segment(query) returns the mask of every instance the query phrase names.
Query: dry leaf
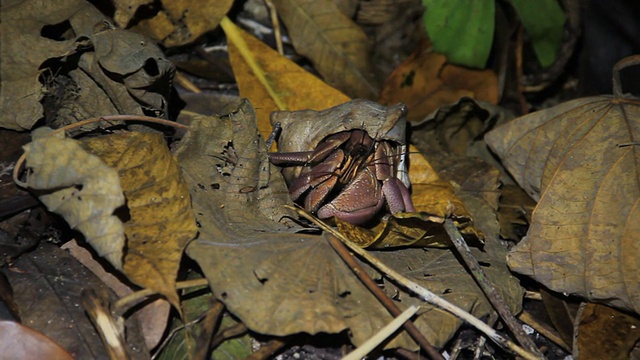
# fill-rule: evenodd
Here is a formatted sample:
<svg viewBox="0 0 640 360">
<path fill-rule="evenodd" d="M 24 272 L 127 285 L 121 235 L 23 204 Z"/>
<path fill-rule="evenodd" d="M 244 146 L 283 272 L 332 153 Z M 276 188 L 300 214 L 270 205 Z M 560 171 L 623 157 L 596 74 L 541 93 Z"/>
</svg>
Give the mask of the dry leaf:
<svg viewBox="0 0 640 360">
<path fill-rule="evenodd" d="M 373 78 L 373 67 L 370 60 L 371 56 L 371 48 L 369 40 L 363 31 L 350 19 L 345 16 L 331 0 L 274 0 L 279 15 L 287 27 L 296 51 L 300 54 L 309 58 L 327 83 L 343 91 L 353 98 L 363 98 L 372 99 L 376 97 L 378 90 Z"/>
<path fill-rule="evenodd" d="M 92 6 L 82 0 L 66 0 L 53 2 L 19 1 L 2 5 L 2 21 L 0 25 L 0 77 L 2 83 L 0 87 L 0 126 L 15 130 L 29 130 L 42 116 L 42 106 L 40 102 L 43 95 L 42 86 L 38 79 L 41 72 L 41 64 L 51 58 L 61 57 L 74 51 L 76 45 L 74 39 L 53 39 L 42 37 L 41 32 L 44 26 L 62 23 L 74 15 L 81 16 L 88 16 Z"/>
<path fill-rule="evenodd" d="M 125 242 L 124 229 L 121 221 L 113 214 L 115 210 L 123 205 L 125 201 L 117 171 L 106 165 L 100 158 L 85 151 L 75 140 L 52 137 L 43 137 L 33 141 L 25 146 L 26 166 L 28 173 L 26 182 L 28 189 L 38 192 L 38 197 L 49 210 L 62 216 L 72 229 L 79 230 L 99 255 L 104 257 L 117 269 L 122 269 L 122 258 Z"/>
<path fill-rule="evenodd" d="M 153 0 L 115 0 L 111 2 L 115 8 L 114 19 L 119 28 L 127 28 L 127 26 L 138 10 L 142 6 L 149 4 L 153 2 Z"/>
<path fill-rule="evenodd" d="M 229 21 L 222 25 L 229 40 L 229 55 L 241 96 L 250 99 L 256 106 L 258 128 L 265 139 L 269 136 L 272 130 L 270 119 L 271 112 L 278 110 L 297 110 L 310 109 L 321 110 L 348 101 L 348 97 L 339 91 L 331 87 L 318 78 L 257 39 L 239 28 Z M 268 84 L 261 83 L 261 79 L 255 75 L 259 73 L 263 75 Z M 258 69 L 252 69 L 247 62 L 252 61 L 258 65 Z M 284 108 L 280 108 L 276 103 L 281 103 Z M 241 40 L 245 44 L 235 44 Z M 271 94 L 266 86 L 272 89 Z M 246 59 L 251 56 L 251 60 Z"/>
<path fill-rule="evenodd" d="M 528 234 L 509 256 L 508 263 L 513 270 L 531 276 L 554 291 L 577 295 L 627 310 L 640 311 L 640 260 L 636 255 L 640 247 L 640 179 L 635 175 L 640 169 L 640 157 L 637 144 L 628 146 L 640 137 L 640 102 L 635 98 L 600 96 L 574 100 L 515 120 L 489 133 L 485 138 L 520 185 L 535 199 L 539 199 Z"/>
<path fill-rule="evenodd" d="M 573 358 L 577 360 L 588 359 L 599 359 L 622 360 L 629 359 L 631 351 L 640 338 L 640 321 L 637 317 L 624 313 L 603 305 L 590 303 L 583 303 L 575 320 Z"/>
<path fill-rule="evenodd" d="M 167 47 L 172 47 L 186 45 L 193 42 L 205 33 L 214 30 L 219 24 L 221 20 L 227 13 L 233 4 L 233 0 L 161 0 L 157 5 L 158 9 L 154 17 L 140 21 L 135 28 L 138 32 L 145 33 Z"/>
<path fill-rule="evenodd" d="M 123 224 L 127 240 L 127 248 L 124 259 L 123 271 L 132 282 L 165 295 L 172 304 L 178 308 L 179 300 L 175 288 L 175 282 L 183 251 L 188 241 L 194 238 L 197 230 L 190 204 L 189 191 L 181 176 L 180 168 L 171 154 L 161 134 L 129 132 L 88 139 L 84 144 L 91 152 L 99 156 L 110 166 L 117 169 L 126 199 L 130 218 Z"/>
<path fill-rule="evenodd" d="M 387 312 L 335 254 L 322 236 L 292 233 L 301 229 L 282 224 L 291 215 L 282 206 L 291 203 L 283 180 L 276 166 L 262 167 L 268 165 L 265 148 L 256 131 L 251 107 L 245 103 L 236 113 L 216 118 L 199 117 L 193 120 L 191 130 L 181 143 L 177 153 L 193 196 L 193 203 L 200 228 L 200 238 L 188 245 L 187 252 L 202 268 L 216 296 L 252 330 L 261 333 L 284 336 L 302 332 L 313 334 L 321 332 L 334 333 L 349 329 L 353 344 L 361 344 L 391 319 Z M 485 316 L 491 308 L 473 280 L 449 249 L 405 249 L 399 251 L 375 253 L 385 261 L 392 261 L 397 270 L 477 316 Z M 416 321 L 417 326 L 435 346 L 442 346 L 457 331 L 460 321 L 448 313 L 424 304 L 400 288 L 398 307 L 404 308 L 414 304 L 423 306 L 424 312 Z M 504 263 L 504 251 L 497 242 L 486 245 L 487 252 L 472 250 L 481 262 L 491 264 L 485 270 L 494 282 L 502 285 L 498 289 L 516 311 L 522 296 L 517 280 L 509 274 Z M 404 332 L 386 346 L 417 348 Z M 268 170 L 268 182 L 260 186 L 260 180 Z M 390 290 L 394 287 L 376 275 Z M 255 306 L 258 297 L 261 306 Z"/>
<path fill-rule="evenodd" d="M 405 103 L 409 109 L 408 121 L 413 122 L 419 122 L 441 106 L 446 104 L 453 103 L 466 96 L 493 103 L 498 102 L 498 87 L 497 76 L 490 70 L 476 70 L 454 65 L 448 64 L 445 56 L 428 50 L 423 50 L 415 53 L 395 70 L 386 81 L 381 91 L 379 101 L 384 104 L 391 104 L 399 102 Z"/>
</svg>

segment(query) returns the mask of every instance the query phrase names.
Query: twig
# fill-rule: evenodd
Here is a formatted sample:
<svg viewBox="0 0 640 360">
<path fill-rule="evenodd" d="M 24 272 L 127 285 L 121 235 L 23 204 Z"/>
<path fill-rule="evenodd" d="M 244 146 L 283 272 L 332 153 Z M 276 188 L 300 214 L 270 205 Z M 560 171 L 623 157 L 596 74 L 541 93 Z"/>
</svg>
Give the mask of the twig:
<svg viewBox="0 0 640 360">
<path fill-rule="evenodd" d="M 352 243 L 343 235 L 323 222 L 308 213 L 303 209 L 293 208 L 299 215 L 309 220 L 324 230 L 332 234 L 343 242 L 352 251 L 359 255 L 391 279 L 402 285 L 425 301 L 441 308 L 473 326 L 480 331 L 484 333 L 493 341 L 502 348 L 512 351 L 525 359 L 530 360 L 539 359 L 541 358 L 522 348 L 513 342 L 501 335 L 492 328 L 462 309 L 439 297 L 433 293 L 381 262 L 365 250 Z"/>
<path fill-rule="evenodd" d="M 242 323 L 238 323 L 232 326 L 231 326 L 224 329 L 212 339 L 210 349 L 214 349 L 226 340 L 246 334 L 248 330 L 246 326 Z"/>
<path fill-rule="evenodd" d="M 265 0 L 265 3 L 269 10 L 270 15 L 273 28 L 274 28 L 274 35 L 276 43 L 277 50 L 280 55 L 284 56 L 284 52 L 282 40 L 282 36 L 278 18 L 277 11 L 275 6 L 271 0 Z"/>
<path fill-rule="evenodd" d="M 345 245 L 334 236 L 330 234 L 327 238 L 328 242 L 333 248 L 368 289 L 393 316 L 397 317 L 402 313 L 395 303 L 388 297 L 371 277 L 367 274 L 365 269 L 360 265 L 349 251 Z M 440 354 L 428 341 L 412 322 L 405 322 L 403 326 L 409 334 L 432 359 L 443 360 Z"/>
<path fill-rule="evenodd" d="M 480 360 L 482 357 L 483 352 L 486 344 L 486 340 L 487 340 L 485 336 L 481 336 L 476 347 L 474 355 L 474 360 Z M 498 319 L 498 315 L 494 310 L 489 316 L 486 323 L 490 326 L 493 327 L 496 322 Z"/>
<path fill-rule="evenodd" d="M 131 307 L 138 303 L 138 301 L 152 295 L 156 294 L 157 292 L 150 289 L 146 288 L 132 293 L 119 299 L 114 303 L 113 308 L 113 312 L 117 314 L 123 314 Z M 195 279 L 178 282 L 176 284 L 176 289 L 182 289 L 201 286 L 208 286 L 208 281 L 204 278 L 199 279 Z"/>
<path fill-rule="evenodd" d="M 344 360 L 358 360 L 363 358 L 389 337 L 395 332 L 418 311 L 419 307 L 412 305 L 385 326 L 378 332 L 353 351 L 341 359 Z"/>
<path fill-rule="evenodd" d="M 124 339 L 123 332 L 120 327 L 116 324 L 114 320 L 107 310 L 107 305 L 103 303 L 94 290 L 83 290 L 81 297 L 81 301 L 82 305 L 88 314 L 100 336 L 109 356 L 110 360 L 121 360 L 130 359 Z"/>
<path fill-rule="evenodd" d="M 530 337 L 524 332 L 520 323 L 510 311 L 502 296 L 498 293 L 492 283 L 487 277 L 464 240 L 461 234 L 451 219 L 445 219 L 444 227 L 458 253 L 461 257 L 477 283 L 505 324 L 514 335 L 519 343 L 533 353 L 541 357 L 543 356 L 535 345 Z"/>
<path fill-rule="evenodd" d="M 262 360 L 266 359 L 280 349 L 286 344 L 283 340 L 277 339 L 273 339 L 268 342 L 264 345 L 260 347 L 261 348 L 245 358 L 245 360 Z"/>
<path fill-rule="evenodd" d="M 196 341 L 195 352 L 191 359 L 200 360 L 205 360 L 210 358 L 210 353 L 213 347 L 212 344 L 212 340 L 218 326 L 224 310 L 224 305 L 222 302 L 215 300 L 215 303 L 207 311 L 202 325 L 202 329 Z"/>
<path fill-rule="evenodd" d="M 175 82 L 183 87 L 187 90 L 194 93 L 200 93 L 202 92 L 200 88 L 196 85 L 189 79 L 180 71 L 176 71 L 174 78 Z"/>
</svg>

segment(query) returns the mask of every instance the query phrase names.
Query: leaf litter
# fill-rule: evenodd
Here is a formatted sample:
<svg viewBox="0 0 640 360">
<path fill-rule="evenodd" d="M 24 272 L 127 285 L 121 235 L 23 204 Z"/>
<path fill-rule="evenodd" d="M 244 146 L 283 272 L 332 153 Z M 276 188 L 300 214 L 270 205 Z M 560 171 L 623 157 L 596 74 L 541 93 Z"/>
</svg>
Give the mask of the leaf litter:
<svg viewBox="0 0 640 360">
<path fill-rule="evenodd" d="M 189 202 L 190 190 L 200 234 L 187 248 L 187 252 L 201 267 L 215 295 L 227 304 L 230 311 L 258 333 L 339 332 L 348 329 L 356 345 L 392 319 L 327 246 L 323 236 L 302 234 L 294 213 L 282 207 L 291 203 L 279 171 L 268 163 L 265 149 L 258 137 L 252 108 L 245 103 L 236 111 L 225 116 L 208 118 L 192 115 L 195 124 L 178 147 L 179 160 L 187 180 L 186 186 L 175 174 L 177 166 L 163 153 L 156 162 L 157 149 L 165 146 L 161 137 L 129 142 L 129 135 L 102 137 L 103 145 L 84 145 L 106 157 L 115 156 L 108 163 L 119 170 L 122 183 L 131 182 L 123 190 L 128 205 L 141 205 L 139 210 L 129 207 L 129 222 L 125 222 L 126 233 L 139 257 L 124 251 L 124 270 L 130 280 L 161 293 L 179 306 L 174 284 L 182 252 L 196 230 Z M 119 113 L 167 115 L 168 91 L 173 68 L 147 39 L 113 27 L 107 23 L 94 27 L 104 19 L 90 7 L 76 18 L 66 15 L 57 22 L 70 18 L 70 33 L 58 44 L 69 50 L 56 57 L 44 57 L 24 68 L 32 74 L 45 61 L 65 63 L 67 55 L 81 56 L 76 68 L 59 76 L 32 82 L 28 100 L 36 104 L 44 85 L 57 84 L 62 91 L 76 90 L 78 97 L 64 98 L 56 113 L 63 116 L 62 124 L 93 115 Z M 426 185 L 414 180 L 414 195 L 435 225 L 452 215 L 457 218 L 459 228 L 468 230 L 471 237 L 485 235 L 484 251 L 472 249 L 514 312 L 518 310 L 523 291 L 504 265 L 504 249 L 498 241 L 499 226 L 495 216 L 497 201 L 495 194 L 496 175 L 473 165 L 484 181 L 461 181 L 459 169 L 441 178 L 422 157 L 412 155 L 413 178 L 430 179 Z M 448 248 L 407 248 L 408 243 L 393 251 L 371 251 L 377 256 L 404 270 L 411 264 L 410 273 L 415 279 L 480 317 L 492 311 L 473 280 Z M 312 48 L 308 54 L 324 78 L 338 84 L 348 94 L 375 97 L 375 81 L 369 80 L 370 70 L 366 37 L 353 35 L 340 38 L 347 41 L 357 39 L 355 47 L 341 49 L 338 41 L 302 43 L 294 39 L 294 45 L 301 54 L 309 44 Z M 263 110 L 261 124 L 271 110 L 325 109 L 349 100 L 319 81 L 316 86 L 295 86 L 275 96 L 287 100 L 276 106 L 270 93 L 253 104 Z M 461 323 L 449 313 L 424 305 L 416 324 L 438 346 L 443 346 Z M 167 4 L 159 2 L 163 9 L 154 14 L 158 27 L 150 31 L 170 46 L 177 36 L 188 35 L 182 44 L 191 42 L 204 29 L 188 24 L 181 31 L 177 16 L 167 22 L 167 14 L 175 15 L 190 7 L 169 9 Z M 289 66 L 283 57 L 265 49 L 255 51 L 266 77 L 274 76 L 270 66 L 285 65 L 273 86 L 277 91 L 287 87 Z M 406 306 L 419 302 L 396 284 L 370 269 L 387 292 Z M 119 23 L 128 23 L 145 0 L 117 3 L 116 16 Z M 374 242 L 385 249 L 390 244 L 377 241 L 399 230 L 398 221 L 408 222 L 406 229 L 415 229 L 414 218 L 393 218 Z M 328 52 L 343 60 L 357 52 L 357 60 L 345 66 L 345 72 L 316 56 Z M 439 102 L 474 92 L 472 84 L 442 90 Z M 285 22 L 297 20 L 285 14 L 290 8 L 305 14 L 313 13 L 312 6 L 303 2 L 281 8 Z M 489 100 L 496 96 L 490 71 L 485 80 L 477 80 L 478 91 L 488 89 Z M 246 299 L 246 290 L 256 295 L 248 298 L 267 299 L 271 313 L 263 312 Z M 309 23 L 320 40 L 330 32 L 319 17 Z M 311 99 L 320 92 L 326 104 L 288 105 L 297 98 Z M 386 345 L 415 348 L 415 344 L 403 334 Z M 230 44 L 237 79 L 250 71 L 240 68 L 241 61 Z M 4 118 L 8 127 L 31 128 L 34 122 Z M 401 75 L 399 82 L 388 82 L 387 94 L 396 94 L 405 82 Z M 247 93 L 255 81 L 250 75 L 240 82 L 241 92 Z M 123 152 L 114 155 L 109 148 L 119 146 L 132 149 L 137 156 Z M 446 246 L 446 236 L 434 242 L 435 236 L 429 235 L 427 245 Z M 181 214 L 175 219 L 167 215 L 155 218 L 157 206 L 160 199 L 162 213 Z M 36 13 L 39 24 L 52 25 L 49 16 Z M 29 120 L 41 117 L 40 106 L 34 106 L 36 113 L 25 112 Z M 121 163 L 117 156 L 132 156 L 134 163 Z M 346 8 L 364 21 L 362 10 Z M 345 32 L 351 25 L 351 20 L 339 21 Z M 319 15 L 337 18 L 337 9 Z M 176 236 L 158 236 L 158 228 Z M 295 76 L 306 82 L 308 73 L 302 72 Z M 445 136 L 468 135 L 445 130 Z M 72 1 L 64 1 L 66 9 L 75 8 Z M 467 138 L 477 143 L 477 132 Z M 211 27 L 221 21 L 215 14 Z M 154 161 L 158 167 L 143 167 Z M 157 185 L 145 193 L 148 184 Z M 12 109 L 6 102 L 2 109 Z M 67 87 L 64 78 L 72 79 Z M 314 314 L 316 303 L 321 305 Z"/>
</svg>

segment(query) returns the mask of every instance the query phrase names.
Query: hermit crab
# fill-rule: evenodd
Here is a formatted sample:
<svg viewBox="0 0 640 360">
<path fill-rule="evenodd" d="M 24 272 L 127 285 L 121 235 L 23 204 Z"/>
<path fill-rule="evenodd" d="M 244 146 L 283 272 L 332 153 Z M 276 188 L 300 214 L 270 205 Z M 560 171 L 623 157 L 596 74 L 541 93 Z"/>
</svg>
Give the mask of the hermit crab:
<svg viewBox="0 0 640 360">
<path fill-rule="evenodd" d="M 283 173 L 288 183 L 291 198 L 322 219 L 335 217 L 356 225 L 363 224 L 373 219 L 385 208 L 392 213 L 415 211 L 409 192 L 410 185 L 407 172 L 406 151 L 406 106 L 402 104 L 387 107 L 371 101 L 358 99 L 321 111 L 308 110 L 291 112 L 287 111 L 276 112 L 271 115 L 271 124 L 281 123 L 282 133 L 278 142 L 278 152 L 268 154 L 272 163 L 283 167 Z"/>
</svg>

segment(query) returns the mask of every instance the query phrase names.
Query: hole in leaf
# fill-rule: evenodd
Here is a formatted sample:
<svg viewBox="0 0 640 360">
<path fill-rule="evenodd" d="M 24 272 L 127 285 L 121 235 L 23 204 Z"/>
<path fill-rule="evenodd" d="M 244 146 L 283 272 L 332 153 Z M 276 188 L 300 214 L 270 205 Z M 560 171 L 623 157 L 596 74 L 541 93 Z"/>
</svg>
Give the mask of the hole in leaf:
<svg viewBox="0 0 640 360">
<path fill-rule="evenodd" d="M 158 65 L 155 59 L 151 58 L 150 58 L 145 61 L 143 68 L 146 73 L 150 76 L 154 77 L 159 75 L 160 73 Z"/>
<path fill-rule="evenodd" d="M 218 183 L 212 183 L 211 186 L 212 189 L 216 190 L 220 189 L 220 184 Z"/>
</svg>

